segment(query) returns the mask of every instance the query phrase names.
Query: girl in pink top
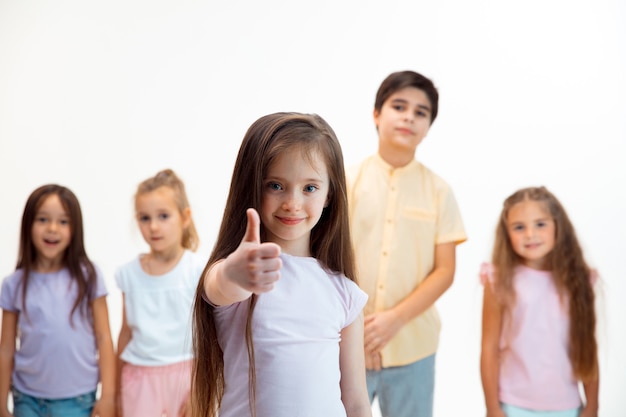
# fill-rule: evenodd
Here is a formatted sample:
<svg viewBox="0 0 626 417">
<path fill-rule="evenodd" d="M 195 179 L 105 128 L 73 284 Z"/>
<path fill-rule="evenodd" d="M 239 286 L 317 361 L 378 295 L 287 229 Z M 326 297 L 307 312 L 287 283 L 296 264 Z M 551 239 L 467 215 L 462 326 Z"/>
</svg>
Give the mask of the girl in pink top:
<svg viewBox="0 0 626 417">
<path fill-rule="evenodd" d="M 488 417 L 537 417 L 596 417 L 598 413 L 598 397 L 599 375 L 595 332 L 596 320 L 594 307 L 593 272 L 586 263 L 574 229 L 562 205 L 545 187 L 520 189 L 505 200 L 496 233 L 491 265 L 484 264 L 480 274 L 484 285 L 481 373 Z M 583 385 L 585 397 L 584 405 L 579 394 L 579 382 Z"/>
</svg>

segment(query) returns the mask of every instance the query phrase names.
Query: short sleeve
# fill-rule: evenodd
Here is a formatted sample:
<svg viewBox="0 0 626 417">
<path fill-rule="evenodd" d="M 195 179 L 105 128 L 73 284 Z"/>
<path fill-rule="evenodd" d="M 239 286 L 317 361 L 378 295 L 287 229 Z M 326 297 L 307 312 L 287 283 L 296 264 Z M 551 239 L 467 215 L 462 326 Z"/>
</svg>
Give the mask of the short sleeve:
<svg viewBox="0 0 626 417">
<path fill-rule="evenodd" d="M 492 286 L 494 282 L 494 269 L 492 264 L 491 263 L 483 262 L 480 267 L 479 277 L 480 279 L 481 284 L 484 285 L 488 282 Z"/>
<path fill-rule="evenodd" d="M 106 287 L 106 282 L 105 284 L 104 276 L 102 272 L 98 266 L 94 264 L 94 267 L 96 271 L 96 288 L 95 286 L 94 291 L 93 298 L 95 299 L 108 295 L 108 291 Z"/>
<path fill-rule="evenodd" d="M 368 299 L 368 295 L 354 282 L 345 278 L 348 283 L 347 287 L 350 295 L 350 301 L 348 310 L 346 316 L 346 320 L 345 327 L 351 324 L 358 316 L 362 311 Z"/>
<path fill-rule="evenodd" d="M 459 207 L 453 192 L 447 183 L 440 179 L 437 201 L 439 206 L 438 209 L 438 227 L 436 240 L 436 244 L 452 243 L 459 244 L 467 240 L 467 236 L 464 227 Z"/>
<path fill-rule="evenodd" d="M 2 285 L 0 291 L 0 308 L 7 311 L 16 312 L 20 310 L 19 306 L 16 303 L 16 293 L 19 286 L 19 282 L 21 281 L 17 275 L 16 276 L 17 272 L 3 279 Z"/>
</svg>

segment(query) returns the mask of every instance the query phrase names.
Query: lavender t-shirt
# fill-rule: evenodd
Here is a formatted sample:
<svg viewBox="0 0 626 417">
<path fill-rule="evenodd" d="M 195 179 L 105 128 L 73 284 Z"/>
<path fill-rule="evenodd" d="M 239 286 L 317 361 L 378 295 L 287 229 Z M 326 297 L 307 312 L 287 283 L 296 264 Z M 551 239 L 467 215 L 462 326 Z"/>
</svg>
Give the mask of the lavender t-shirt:
<svg viewBox="0 0 626 417">
<path fill-rule="evenodd" d="M 3 310 L 18 313 L 18 330 L 19 346 L 15 353 L 12 383 L 17 390 L 34 397 L 50 399 L 70 398 L 96 390 L 99 379 L 99 370 L 92 314 L 79 307 L 74 313 L 70 323 L 70 312 L 76 299 L 77 287 L 66 268 L 57 272 L 49 273 L 31 272 L 26 302 L 26 314 L 23 313 L 22 294 L 22 271 L 18 270 L 4 279 L 0 294 L 0 306 Z M 108 295 L 101 272 L 96 267 L 97 279 L 93 299 Z"/>
<path fill-rule="evenodd" d="M 361 312 L 368 296 L 352 281 L 341 275 L 330 274 L 324 270 L 314 258 L 295 257 L 282 253 L 283 266 L 280 279 L 272 291 L 260 295 L 254 311 L 252 326 L 255 351 L 256 375 L 256 417 L 284 417 L 303 416 L 345 417 L 346 412 L 341 399 L 339 357 L 339 345 L 342 330 L 353 322 Z M 245 336 L 245 330 L 249 300 L 231 305 L 215 308 L 216 322 L 220 345 L 224 353 L 225 391 L 219 413 L 220 417 L 236 417 L 249 416 L 248 363 Z"/>
</svg>

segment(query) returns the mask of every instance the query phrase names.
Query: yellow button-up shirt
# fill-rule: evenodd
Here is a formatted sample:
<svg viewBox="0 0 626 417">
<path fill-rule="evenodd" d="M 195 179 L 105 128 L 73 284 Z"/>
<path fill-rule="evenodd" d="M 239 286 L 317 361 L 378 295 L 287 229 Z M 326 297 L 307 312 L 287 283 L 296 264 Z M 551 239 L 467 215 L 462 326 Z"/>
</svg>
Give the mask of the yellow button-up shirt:
<svg viewBox="0 0 626 417">
<path fill-rule="evenodd" d="M 457 203 L 449 186 L 438 176 L 418 161 L 414 160 L 404 167 L 394 169 L 377 154 L 366 159 L 359 165 L 348 169 L 348 198 L 351 230 L 355 252 L 359 285 L 370 296 L 364 311 L 366 315 L 392 308 L 410 294 L 433 271 L 435 245 L 452 242 L 461 243 L 467 239 Z M 384 367 L 407 365 L 436 353 L 440 329 L 440 318 L 434 305 L 405 325 L 382 351 L 382 363 Z"/>
</svg>

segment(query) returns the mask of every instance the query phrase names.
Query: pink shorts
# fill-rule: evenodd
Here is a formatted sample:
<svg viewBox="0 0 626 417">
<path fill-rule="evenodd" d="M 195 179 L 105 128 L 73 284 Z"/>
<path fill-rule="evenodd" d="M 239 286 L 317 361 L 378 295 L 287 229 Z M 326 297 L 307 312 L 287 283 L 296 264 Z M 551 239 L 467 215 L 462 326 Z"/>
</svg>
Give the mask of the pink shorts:
<svg viewBox="0 0 626 417">
<path fill-rule="evenodd" d="M 127 363 L 123 364 L 121 379 L 121 404 L 124 417 L 174 417 L 185 416 L 190 391 L 192 360 L 168 365 L 151 367 L 134 365 Z"/>
</svg>

